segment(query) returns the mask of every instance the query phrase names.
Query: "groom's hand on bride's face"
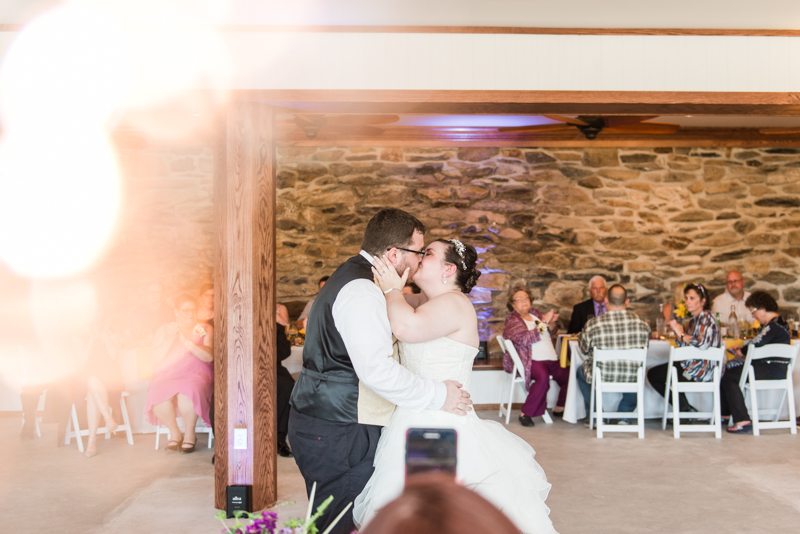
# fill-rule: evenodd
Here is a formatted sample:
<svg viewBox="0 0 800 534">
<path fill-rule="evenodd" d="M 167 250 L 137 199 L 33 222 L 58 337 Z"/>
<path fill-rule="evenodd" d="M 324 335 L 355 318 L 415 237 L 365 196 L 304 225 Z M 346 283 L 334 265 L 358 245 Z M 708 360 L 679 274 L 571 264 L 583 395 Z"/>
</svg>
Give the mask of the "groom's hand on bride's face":
<svg viewBox="0 0 800 534">
<path fill-rule="evenodd" d="M 467 412 L 472 410 L 471 406 L 473 403 L 468 392 L 462 389 L 462 384 L 451 380 L 447 380 L 443 382 L 447 389 L 447 396 L 444 404 L 441 410 L 458 415 L 466 415 Z"/>
</svg>

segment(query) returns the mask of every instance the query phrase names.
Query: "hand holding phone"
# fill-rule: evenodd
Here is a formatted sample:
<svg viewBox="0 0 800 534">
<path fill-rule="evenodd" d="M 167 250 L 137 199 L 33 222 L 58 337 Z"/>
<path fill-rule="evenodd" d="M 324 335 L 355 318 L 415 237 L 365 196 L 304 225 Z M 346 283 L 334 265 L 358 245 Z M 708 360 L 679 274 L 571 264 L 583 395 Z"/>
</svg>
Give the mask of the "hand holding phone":
<svg viewBox="0 0 800 534">
<path fill-rule="evenodd" d="M 415 474 L 429 472 L 441 472 L 450 474 L 455 478 L 456 472 L 457 432 L 453 429 L 427 429 L 411 428 L 407 431 L 406 454 L 406 479 Z"/>
</svg>

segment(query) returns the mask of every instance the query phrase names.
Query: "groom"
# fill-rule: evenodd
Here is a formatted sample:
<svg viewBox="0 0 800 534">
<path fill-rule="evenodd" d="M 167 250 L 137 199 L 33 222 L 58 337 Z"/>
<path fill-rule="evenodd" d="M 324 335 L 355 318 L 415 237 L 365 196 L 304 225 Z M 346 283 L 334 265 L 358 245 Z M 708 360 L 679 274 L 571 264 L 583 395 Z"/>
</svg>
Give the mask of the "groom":
<svg viewBox="0 0 800 534">
<path fill-rule="evenodd" d="M 409 267 L 409 279 L 418 269 L 423 254 L 425 226 L 416 218 L 399 209 L 382 209 L 368 223 L 359 255 L 350 258 L 334 272 L 317 296 L 309 318 L 303 356 L 303 366 L 292 394 L 289 430 L 289 441 L 309 494 L 313 483 L 317 482 L 314 509 L 331 494 L 335 499 L 317 524 L 321 532 L 361 492 L 372 474 L 375 453 L 382 426 L 389 420 L 382 420 L 378 412 L 388 413 L 374 395 L 411 410 L 439 409 L 464 416 L 472 403 L 467 392 L 455 381 L 437 382 L 423 378 L 403 367 L 392 358 L 392 337 L 384 294 L 373 281 L 372 257 L 383 256 L 401 274 Z M 351 507 L 331 533 L 349 533 L 354 529 Z"/>
</svg>

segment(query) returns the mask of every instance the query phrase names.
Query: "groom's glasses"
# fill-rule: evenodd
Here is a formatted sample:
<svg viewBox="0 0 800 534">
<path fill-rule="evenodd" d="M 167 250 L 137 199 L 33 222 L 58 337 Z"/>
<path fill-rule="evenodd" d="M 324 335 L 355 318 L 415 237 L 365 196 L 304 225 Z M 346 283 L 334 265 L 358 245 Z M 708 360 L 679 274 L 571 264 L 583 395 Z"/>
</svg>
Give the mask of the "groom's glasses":
<svg viewBox="0 0 800 534">
<path fill-rule="evenodd" d="M 392 247 L 403 251 L 404 251 L 421 255 L 422 256 L 424 256 L 425 252 L 424 250 L 422 251 L 415 250 L 399 247 Z"/>
</svg>

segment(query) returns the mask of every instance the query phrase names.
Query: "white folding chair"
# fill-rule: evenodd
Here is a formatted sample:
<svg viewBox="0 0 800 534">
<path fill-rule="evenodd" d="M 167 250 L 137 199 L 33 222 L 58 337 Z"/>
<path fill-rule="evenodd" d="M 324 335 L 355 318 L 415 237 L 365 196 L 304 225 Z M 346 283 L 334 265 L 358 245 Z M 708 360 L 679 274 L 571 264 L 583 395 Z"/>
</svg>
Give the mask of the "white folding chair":
<svg viewBox="0 0 800 534">
<path fill-rule="evenodd" d="M 717 439 L 721 439 L 720 390 L 719 385 L 721 374 L 721 367 L 727 360 L 725 352 L 724 346 L 702 350 L 696 347 L 671 347 L 667 370 L 667 375 L 664 399 L 664 409 L 662 419 L 662 429 L 666 429 L 667 419 L 672 417 L 673 423 L 673 433 L 675 438 L 680 438 L 680 432 L 714 432 Z M 705 360 L 716 363 L 712 373 L 713 380 L 709 382 L 682 382 L 678 380 L 678 371 L 673 363 L 686 360 Z M 681 412 L 679 404 L 679 393 L 711 393 L 713 397 L 713 405 L 712 412 Z M 699 424 L 693 425 L 681 424 L 681 418 L 709 419 L 711 424 Z M 669 411 L 670 387 L 672 391 L 672 412 Z"/>
<path fill-rule="evenodd" d="M 41 417 L 35 417 L 34 420 L 35 433 L 36 437 L 40 438 L 41 436 L 40 428 L 39 426 L 39 422 L 41 422 L 43 418 Z M 23 420 L 22 422 L 24 428 L 25 421 L 23 416 Z"/>
<path fill-rule="evenodd" d="M 506 425 L 510 422 L 511 409 L 515 384 L 521 384 L 527 396 L 529 389 L 529 384 L 526 383 L 524 371 L 521 360 L 512 342 L 505 340 L 500 334 L 496 338 L 503 352 L 508 352 L 515 366 L 509 376 L 509 380 L 504 381 L 503 388 L 501 392 L 501 398 L 499 410 L 499 418 L 506 414 Z M 545 424 L 552 424 L 553 421 L 546 409 L 542 416 Z M 504 403 L 506 384 L 509 384 L 509 393 L 507 406 Z"/>
<path fill-rule="evenodd" d="M 28 374 L 28 360 L 25 352 L 22 346 L 18 347 L 20 359 L 25 363 L 26 371 L 26 378 Z M 39 424 L 44 418 L 34 416 L 34 425 L 36 437 L 41 437 L 41 433 Z M 37 406 L 37 411 L 41 410 L 47 390 L 45 389 L 40 396 Z M 23 414 L 23 419 L 22 423 L 24 428 L 25 421 Z"/>
<path fill-rule="evenodd" d="M 208 448 L 212 447 L 214 436 L 212 428 L 206 425 L 202 418 L 198 418 L 195 428 L 195 433 L 197 434 L 208 433 Z M 160 434 L 168 434 L 168 440 L 172 437 L 168 427 L 162 425 L 158 425 L 156 432 L 155 450 L 159 449 Z M 179 427 L 182 432 L 185 432 L 185 423 L 182 417 L 178 416 L 177 420 Z"/>
<path fill-rule="evenodd" d="M 637 432 L 640 440 L 644 438 L 644 371 L 648 348 L 618 350 L 610 349 L 593 349 L 593 356 L 592 391 L 590 403 L 590 429 L 593 427 L 594 418 L 597 422 L 597 437 L 602 438 L 604 432 Z M 601 362 L 619 361 L 617 360 L 626 360 L 640 363 L 636 382 L 612 382 L 604 381 L 597 366 Z M 635 412 L 603 412 L 603 393 L 637 393 L 637 407 Z M 637 419 L 637 425 L 610 424 L 604 423 L 604 417 L 611 417 L 625 419 L 631 419 L 635 415 Z"/>
<path fill-rule="evenodd" d="M 67 427 L 65 437 L 65 445 L 69 445 L 73 437 L 77 442 L 79 451 L 84 452 L 82 436 L 89 436 L 89 430 L 85 429 L 81 430 L 79 424 L 76 408 L 74 402 L 72 405 L 70 418 L 67 423 Z M 123 431 L 126 433 L 127 441 L 130 445 L 134 444 L 125 399 L 130 394 L 125 390 L 120 397 L 120 410 L 123 420 L 123 424 L 118 425 L 117 431 Z M 97 429 L 97 434 L 105 434 L 105 439 L 110 439 L 111 435 L 106 427 L 102 426 Z M 109 406 L 109 409 L 113 415 L 113 409 Z"/>
<path fill-rule="evenodd" d="M 44 417 L 34 416 L 34 423 L 35 433 L 36 437 L 41 438 L 41 433 L 39 423 L 42 422 L 43 418 Z M 40 396 L 39 401 L 37 405 L 37 411 L 41 410 L 47 393 L 46 388 Z M 23 428 L 25 424 L 24 413 L 22 422 Z"/>
<path fill-rule="evenodd" d="M 792 435 L 797 433 L 796 418 L 793 388 L 792 372 L 800 349 L 800 345 L 770 344 L 758 347 L 749 346 L 740 382 L 740 388 L 745 396 L 749 390 L 751 405 L 751 415 L 754 435 L 759 436 L 761 429 L 770 429 L 789 428 Z M 785 379 L 771 380 L 756 380 L 752 360 L 766 359 L 770 358 L 785 358 L 789 360 Z M 757 392 L 766 390 L 782 390 L 780 401 L 774 409 L 759 409 Z M 780 421 L 779 419 L 785 401 L 788 403 L 788 420 Z M 773 420 L 765 422 L 759 421 L 762 414 L 766 416 L 775 414 Z"/>
</svg>

